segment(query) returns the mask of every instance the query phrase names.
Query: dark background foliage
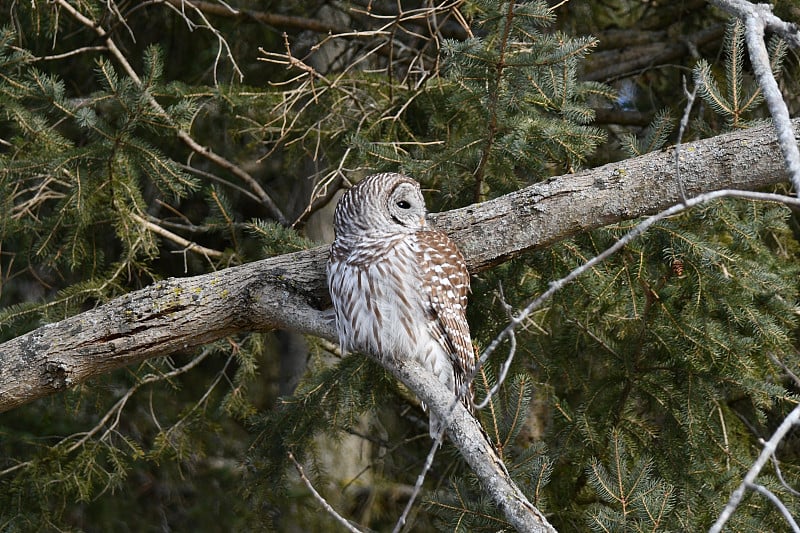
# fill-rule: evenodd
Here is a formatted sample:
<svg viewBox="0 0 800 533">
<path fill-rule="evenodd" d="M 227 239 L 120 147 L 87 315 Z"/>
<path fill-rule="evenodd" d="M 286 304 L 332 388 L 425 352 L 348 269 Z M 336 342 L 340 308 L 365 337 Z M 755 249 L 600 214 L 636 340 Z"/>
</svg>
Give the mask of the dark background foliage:
<svg viewBox="0 0 800 533">
<path fill-rule="evenodd" d="M 748 126 L 767 117 L 742 46 L 742 29 L 702 2 L 531 2 L 512 5 L 487 1 L 425 2 L 262 2 L 208 3 L 63 1 L 6 4 L 0 11 L 0 335 L 3 341 L 167 277 L 194 275 L 330 241 L 331 208 L 342 185 L 383 169 L 405 171 L 423 182 L 431 212 L 482 201 L 553 176 L 662 148 L 676 140 L 675 126 L 686 104 L 683 86 L 699 88 L 685 141 Z M 797 369 L 797 220 L 786 208 L 743 201 L 721 201 L 668 220 L 569 286 L 523 324 L 511 373 L 480 418 L 523 490 L 560 530 L 695 530 L 708 528 L 769 434 L 796 402 L 796 387 L 786 369 Z M 286 459 L 288 451 L 303 462 L 313 483 L 343 515 L 374 530 L 388 530 L 400 514 L 429 448 L 426 415 L 412 395 L 362 355 L 341 356 L 334 345 L 288 332 L 255 332 L 143 363 L 0 416 L 0 529 L 13 531 L 326 530 L 332 526 Z M 486 346 L 507 321 L 506 304 L 517 309 L 561 276 L 611 245 L 635 220 L 578 236 L 475 275 L 468 317 L 478 346 Z M 423 502 L 412 515 L 414 528 L 474 531 L 507 528 L 453 449 L 445 445 L 426 481 Z M 784 528 L 775 508 L 753 495 L 733 518 L 735 530 Z M 776 40 L 770 46 L 790 108 L 797 105 L 796 58 Z M 800 472 L 790 439 L 780 452 L 782 477 L 796 488 Z M 497 382 L 502 349 L 478 377 L 478 396 Z M 759 479 L 798 511 L 774 472 Z M 187 135 L 230 163 L 210 160 L 184 139 Z M 779 3 L 777 14 L 796 20 L 796 6 Z M 118 48 L 116 56 L 92 25 L 103 27 Z"/>
</svg>

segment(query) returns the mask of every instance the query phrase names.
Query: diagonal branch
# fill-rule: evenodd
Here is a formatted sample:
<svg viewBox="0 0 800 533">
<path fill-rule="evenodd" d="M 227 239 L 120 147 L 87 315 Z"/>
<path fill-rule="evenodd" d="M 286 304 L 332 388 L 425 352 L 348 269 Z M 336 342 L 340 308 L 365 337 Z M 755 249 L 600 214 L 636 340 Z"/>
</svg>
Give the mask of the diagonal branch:
<svg viewBox="0 0 800 533">
<path fill-rule="evenodd" d="M 281 328 L 336 340 L 331 318 L 323 311 L 330 305 L 325 278 L 326 246 L 186 278 L 172 278 L 128 294 L 99 307 L 0 344 L 0 413 L 121 367 L 154 357 L 167 355 L 178 349 L 199 346 L 237 332 Z M 431 216 L 433 224 L 449 233 L 460 247 L 472 272 L 484 270 L 534 248 L 546 246 L 582 231 L 657 212 L 681 202 L 671 149 L 569 175 L 557 177 L 490 201 Z M 683 145 L 680 177 L 688 197 L 719 189 L 752 189 L 783 181 L 783 161 L 771 126 L 764 126 Z"/>
<path fill-rule="evenodd" d="M 0 345 L 0 413 L 126 365 L 203 344 L 239 332 L 280 328 L 332 339 L 336 337 L 330 314 L 324 268 L 328 248 L 321 247 L 192 277 L 162 281 L 65 320 L 42 327 Z M 457 241 L 473 271 L 485 269 L 535 247 L 547 245 L 581 231 L 667 209 L 682 201 L 670 149 L 575 174 L 558 177 L 496 199 L 430 217 Z M 449 418 L 448 434 L 511 524 L 521 531 L 549 531 L 552 527 L 507 475 L 501 461 L 485 438 L 476 420 L 457 401 L 453 406 L 452 393 L 415 363 L 404 361 L 384 364 L 442 419 Z M 756 188 L 781 181 L 783 161 L 771 128 L 761 127 L 687 144 L 680 157 L 682 181 L 690 198 L 702 192 L 731 188 Z M 733 192 L 707 193 L 707 199 Z M 681 210 L 696 202 L 678 205 Z"/>
<path fill-rule="evenodd" d="M 541 512 L 529 502 L 525 495 L 510 478 L 503 463 L 485 436 L 479 423 L 467 410 L 461 402 L 453 402 L 453 393 L 449 390 L 431 374 L 413 360 L 401 360 L 389 365 L 384 364 L 391 373 L 408 387 L 442 420 L 450 420 L 447 430 L 448 436 L 480 480 L 484 489 L 492 498 L 505 517 L 518 531 L 535 533 L 555 531 Z"/>
<path fill-rule="evenodd" d="M 763 450 L 746 475 L 739 487 L 732 493 L 729 501 L 716 521 L 709 530 L 709 533 L 719 533 L 727 521 L 732 515 L 743 498 L 747 488 L 753 488 L 755 480 L 766 463 L 774 454 L 778 445 L 791 428 L 800 423 L 800 406 L 798 406 L 786 417 L 770 439 L 764 445 Z"/>
<path fill-rule="evenodd" d="M 775 31 L 790 44 L 796 48 L 800 47 L 800 29 L 794 24 L 787 23 L 772 14 L 770 4 L 752 4 L 744 0 L 712 0 L 713 4 L 743 19 L 745 26 L 745 37 L 754 74 L 761 88 L 772 118 L 784 159 L 785 165 L 796 194 L 800 195 L 800 154 L 787 107 L 772 71 L 770 61 L 764 39 L 765 29 Z"/>
</svg>

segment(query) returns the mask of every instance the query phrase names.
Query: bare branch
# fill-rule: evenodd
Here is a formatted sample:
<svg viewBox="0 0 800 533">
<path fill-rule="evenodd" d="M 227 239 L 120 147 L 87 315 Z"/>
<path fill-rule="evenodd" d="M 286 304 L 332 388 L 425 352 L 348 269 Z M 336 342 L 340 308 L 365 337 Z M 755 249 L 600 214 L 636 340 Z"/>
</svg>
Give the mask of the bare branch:
<svg viewBox="0 0 800 533">
<path fill-rule="evenodd" d="M 762 485 L 750 483 L 746 487 L 758 492 L 768 498 L 779 510 L 791 527 L 794 533 L 800 533 L 800 529 L 790 512 L 777 496 L 764 486 Z"/>
<path fill-rule="evenodd" d="M 752 4 L 744 0 L 712 0 L 711 3 L 743 19 L 745 24 L 745 37 L 754 73 L 762 90 L 773 120 L 788 174 L 796 192 L 800 196 L 800 153 L 787 107 L 772 71 L 764 39 L 765 28 L 778 32 L 787 42 L 796 47 L 800 47 L 800 32 L 795 24 L 787 24 L 772 14 L 769 4 Z"/>
<path fill-rule="evenodd" d="M 517 345 L 516 340 L 516 336 L 513 328 L 509 333 L 510 348 L 505 360 L 501 366 L 501 371 L 496 382 L 486 394 L 484 400 L 476 404 L 475 408 L 479 410 L 485 408 L 489 403 L 494 394 L 498 391 L 504 382 L 510 369 L 516 350 Z M 511 306 L 506 302 L 501 285 L 499 289 L 501 304 L 506 312 L 510 320 L 514 320 Z"/>
<path fill-rule="evenodd" d="M 442 422 L 424 463 L 421 471 L 418 475 L 414 486 L 408 501 L 402 513 L 396 522 L 394 527 L 391 533 L 399 533 L 405 525 L 409 514 L 418 496 L 421 491 L 424 480 L 433 463 L 434 457 L 442 442 L 445 428 L 447 423 L 450 419 L 441 418 Z"/>
<path fill-rule="evenodd" d="M 161 236 L 185 248 L 186 250 L 195 252 L 209 258 L 221 258 L 224 254 L 220 251 L 207 248 L 190 241 L 160 226 L 151 220 L 147 220 L 135 214 L 131 214 L 132 218 L 138 222 L 148 230 Z"/>
<path fill-rule="evenodd" d="M 775 471 L 777 477 L 783 487 L 792 495 L 796 497 L 800 497 L 800 492 L 795 489 L 788 484 L 783 477 L 781 469 L 777 458 L 773 455 L 771 458 Z"/>
<path fill-rule="evenodd" d="M 550 532 L 555 531 L 541 512 L 531 504 L 509 476 L 502 461 L 486 437 L 479 423 L 460 401 L 454 401 L 453 393 L 414 360 L 399 360 L 383 364 L 393 375 L 411 389 L 447 427 L 447 433 L 451 441 L 460 451 L 461 455 L 479 478 L 484 489 L 490 496 L 509 522 L 519 531 L 530 532 Z"/>
<path fill-rule="evenodd" d="M 336 512 L 333 508 L 316 490 L 311 482 L 305 474 L 303 467 L 298 463 L 293 454 L 289 451 L 288 457 L 293 463 L 301 479 L 315 498 L 322 506 L 335 520 L 352 533 L 362 533 L 361 530 L 355 527 L 346 519 Z"/>
<path fill-rule="evenodd" d="M 754 4 L 746 0 L 710 0 L 710 3 L 742 19 L 745 19 L 752 16 L 756 16 L 760 18 L 765 28 L 780 35 L 785 40 L 793 47 L 800 47 L 800 28 L 794 23 L 787 23 L 772 13 L 772 5 L 765 3 Z"/>
<path fill-rule="evenodd" d="M 727 504 L 716 521 L 709 530 L 709 533 L 720 533 L 722 528 L 735 511 L 744 496 L 746 488 L 751 488 L 755 485 L 755 481 L 764 465 L 774 454 L 778 445 L 791 428 L 800 422 L 800 405 L 798 405 L 784 420 L 769 440 L 765 444 L 761 453 L 745 476 L 741 484 L 732 494 Z"/>
</svg>

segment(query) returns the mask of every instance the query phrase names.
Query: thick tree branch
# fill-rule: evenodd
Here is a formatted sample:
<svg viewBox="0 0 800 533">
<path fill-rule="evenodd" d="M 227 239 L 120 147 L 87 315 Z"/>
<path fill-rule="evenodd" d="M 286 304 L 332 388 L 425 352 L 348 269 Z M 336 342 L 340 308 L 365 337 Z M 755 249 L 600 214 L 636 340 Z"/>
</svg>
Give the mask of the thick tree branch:
<svg viewBox="0 0 800 533">
<path fill-rule="evenodd" d="M 431 216 L 433 224 L 451 235 L 461 249 L 472 272 L 483 270 L 533 248 L 539 248 L 552 244 L 572 235 L 613 223 L 655 213 L 681 201 L 680 187 L 676 178 L 674 148 L 670 147 L 660 151 L 568 175 L 558 176 L 499 198 Z M 787 180 L 783 159 L 771 124 L 682 145 L 679 161 L 681 179 L 688 197 L 719 189 L 754 189 Z M 796 133 L 800 125 L 800 118 L 792 121 Z"/>
<path fill-rule="evenodd" d="M 335 339 L 331 315 L 325 311 L 329 304 L 323 268 L 328 248 L 321 247 L 190 278 L 172 278 L 114 300 L 95 309 L 43 327 L 0 345 L 0 413 L 119 367 L 199 345 L 242 331 L 282 328 Z M 431 216 L 435 224 L 449 232 L 460 245 L 473 270 L 481 270 L 537 246 L 549 244 L 578 232 L 661 210 L 681 200 L 671 149 L 551 180 L 487 202 Z M 682 179 L 688 195 L 724 188 L 753 188 L 785 180 L 780 152 L 768 126 L 685 145 L 680 158 Z M 553 531 L 546 519 L 510 479 L 490 444 L 484 438 L 477 422 L 457 401 L 449 419 L 448 434 L 510 523 L 520 531 Z M 410 361 L 393 361 L 384 365 L 444 420 L 450 410 L 452 396 L 437 380 Z"/>
<path fill-rule="evenodd" d="M 328 247 L 289 254 L 190 278 L 172 278 L 114 300 L 91 311 L 40 328 L 0 345 L 0 413 L 106 372 L 153 357 L 168 355 L 178 350 L 198 346 L 238 332 L 282 328 L 335 340 L 335 333 L 329 314 L 324 311 L 330 304 L 323 270 Z M 656 212 L 681 201 L 671 149 L 553 179 L 490 201 L 431 216 L 432 222 L 450 234 L 462 249 L 472 272 L 483 270 L 533 248 L 549 245 L 576 233 Z M 680 161 L 682 178 L 688 198 L 703 192 L 728 188 L 752 189 L 787 180 L 773 128 L 768 125 L 683 145 Z"/>
<path fill-rule="evenodd" d="M 423 402 L 442 420 L 449 420 L 447 435 L 483 484 L 483 488 L 492 498 L 507 519 L 517 531 L 534 533 L 555 531 L 541 512 L 531 504 L 522 492 L 513 482 L 507 474 L 503 463 L 487 440 L 478 422 L 466 409 L 461 402 L 453 401 L 453 394 L 429 372 L 425 370 L 416 362 L 409 360 L 402 360 L 388 366 L 393 375 L 416 393 Z"/>
</svg>

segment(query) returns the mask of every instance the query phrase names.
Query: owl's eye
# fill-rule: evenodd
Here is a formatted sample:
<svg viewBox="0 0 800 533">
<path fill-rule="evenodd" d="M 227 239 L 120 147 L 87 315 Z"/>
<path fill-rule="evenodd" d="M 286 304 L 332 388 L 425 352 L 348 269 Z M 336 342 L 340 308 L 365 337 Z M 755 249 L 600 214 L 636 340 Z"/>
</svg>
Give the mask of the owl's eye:
<svg viewBox="0 0 800 533">
<path fill-rule="evenodd" d="M 402 209 L 408 209 L 412 206 L 411 205 L 408 201 L 402 200 L 397 202 L 397 206 L 401 208 Z"/>
</svg>

